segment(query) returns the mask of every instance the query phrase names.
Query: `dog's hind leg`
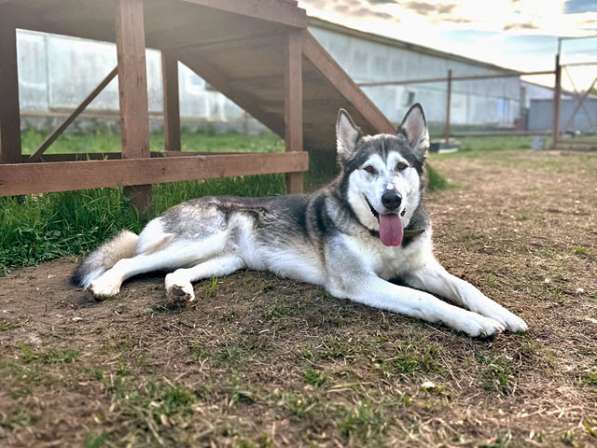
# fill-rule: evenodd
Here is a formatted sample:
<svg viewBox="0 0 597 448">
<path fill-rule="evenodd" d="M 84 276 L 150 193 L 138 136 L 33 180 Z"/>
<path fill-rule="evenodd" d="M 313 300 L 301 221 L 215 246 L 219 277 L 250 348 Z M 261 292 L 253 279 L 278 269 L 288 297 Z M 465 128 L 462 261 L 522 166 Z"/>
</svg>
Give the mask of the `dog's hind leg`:
<svg viewBox="0 0 597 448">
<path fill-rule="evenodd" d="M 165 285 L 169 303 L 182 303 L 195 300 L 195 296 L 192 282 L 207 278 L 223 276 L 228 275 L 247 266 L 244 261 L 239 255 L 223 255 L 198 264 L 188 269 L 179 269 L 174 272 L 167 275 L 165 279 Z"/>
<path fill-rule="evenodd" d="M 446 298 L 472 311 L 492 319 L 500 323 L 507 329 L 513 332 L 522 332 L 527 330 L 527 324 L 520 318 L 502 306 L 487 297 L 475 287 L 469 283 L 447 272 L 437 261 L 433 261 L 422 268 L 406 276 L 404 280 L 408 285 Z"/>
<path fill-rule="evenodd" d="M 200 261 L 211 257 L 224 250 L 228 236 L 227 232 L 222 232 L 204 239 L 195 241 L 181 240 L 174 241 L 154 252 L 142 253 L 130 258 L 121 259 L 111 268 L 91 283 L 90 288 L 94 296 L 99 299 L 110 297 L 119 293 L 122 283 L 133 276 L 159 270 L 170 270 L 194 264 Z"/>
</svg>

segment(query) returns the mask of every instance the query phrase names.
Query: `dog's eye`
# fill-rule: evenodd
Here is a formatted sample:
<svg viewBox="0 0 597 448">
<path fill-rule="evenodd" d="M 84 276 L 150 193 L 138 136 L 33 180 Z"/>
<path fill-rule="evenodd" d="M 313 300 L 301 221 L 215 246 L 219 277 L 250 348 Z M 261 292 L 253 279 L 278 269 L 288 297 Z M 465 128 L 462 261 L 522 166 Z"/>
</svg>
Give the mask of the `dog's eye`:
<svg viewBox="0 0 597 448">
<path fill-rule="evenodd" d="M 373 175 L 377 174 L 377 170 L 372 166 L 370 165 L 368 165 L 363 168 L 367 173 Z"/>
<path fill-rule="evenodd" d="M 408 168 L 409 165 L 406 163 L 401 161 L 397 163 L 396 168 L 397 171 L 402 171 L 407 168 Z"/>
</svg>

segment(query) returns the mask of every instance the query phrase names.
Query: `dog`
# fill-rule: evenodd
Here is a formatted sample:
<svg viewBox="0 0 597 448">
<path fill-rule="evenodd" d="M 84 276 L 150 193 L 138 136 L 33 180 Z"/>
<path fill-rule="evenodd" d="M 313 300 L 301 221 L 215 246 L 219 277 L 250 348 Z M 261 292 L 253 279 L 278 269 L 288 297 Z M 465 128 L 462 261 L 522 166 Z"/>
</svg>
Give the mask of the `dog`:
<svg viewBox="0 0 597 448">
<path fill-rule="evenodd" d="M 433 256 L 431 223 L 423 204 L 425 159 L 429 144 L 429 134 L 422 105 L 416 103 L 406 114 L 396 134 L 364 135 L 344 109 L 339 111 L 336 125 L 337 151 L 340 173 L 329 185 L 310 195 L 291 195 L 262 198 L 204 197 L 179 204 L 148 223 L 139 235 L 124 231 L 85 258 L 73 274 L 73 282 L 91 291 L 98 300 L 118 295 L 123 282 L 133 276 L 153 271 L 166 271 L 165 288 L 169 302 L 181 304 L 196 300 L 192 282 L 213 277 L 225 276 L 241 269 L 268 270 L 282 277 L 321 286 L 334 297 L 444 325 L 473 337 L 487 337 L 503 331 L 522 332 L 528 330 L 525 321 L 490 299 L 469 283 L 448 273 Z M 448 299 L 453 304 L 440 300 L 432 294 Z"/>
</svg>

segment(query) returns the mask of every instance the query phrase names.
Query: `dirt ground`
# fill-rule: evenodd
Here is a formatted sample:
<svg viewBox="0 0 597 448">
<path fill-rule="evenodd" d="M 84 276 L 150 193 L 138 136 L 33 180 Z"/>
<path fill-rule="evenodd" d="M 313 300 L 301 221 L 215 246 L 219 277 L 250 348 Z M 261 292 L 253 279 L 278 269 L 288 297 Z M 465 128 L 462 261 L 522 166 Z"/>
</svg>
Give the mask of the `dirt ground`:
<svg viewBox="0 0 597 448">
<path fill-rule="evenodd" d="M 130 282 L 119 298 L 98 304 L 66 283 L 76 261 L 70 258 L 18 271 L 0 279 L 0 445 L 17 447 L 72 446 L 406 446 L 410 447 L 449 446 L 597 446 L 597 156 L 503 151 L 480 156 L 462 155 L 433 157 L 432 165 L 453 182 L 454 187 L 428 196 L 438 258 L 454 273 L 478 285 L 484 292 L 528 320 L 530 331 L 524 335 L 503 334 L 492 340 L 473 340 L 442 327 L 336 300 L 312 286 L 275 278 L 269 274 L 245 272 L 195 285 L 199 301 L 195 306 L 177 310 L 163 308 L 162 277 L 150 277 Z"/>
</svg>

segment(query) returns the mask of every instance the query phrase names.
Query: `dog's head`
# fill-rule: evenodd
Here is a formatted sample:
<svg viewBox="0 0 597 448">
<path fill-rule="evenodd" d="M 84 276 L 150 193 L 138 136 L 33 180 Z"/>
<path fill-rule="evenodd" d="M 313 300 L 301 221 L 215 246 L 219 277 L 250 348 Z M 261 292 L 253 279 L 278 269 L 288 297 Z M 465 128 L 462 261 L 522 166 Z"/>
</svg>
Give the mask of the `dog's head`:
<svg viewBox="0 0 597 448">
<path fill-rule="evenodd" d="M 341 166 L 344 192 L 350 205 L 361 223 L 371 230 L 379 232 L 381 241 L 387 246 L 400 246 L 403 236 L 403 230 L 408 224 L 421 200 L 423 185 L 422 180 L 423 168 L 429 143 L 428 129 L 422 106 L 416 103 L 407 112 L 396 134 L 380 134 L 372 136 L 364 136 L 345 110 L 340 110 L 336 126 L 338 159 Z"/>
</svg>

